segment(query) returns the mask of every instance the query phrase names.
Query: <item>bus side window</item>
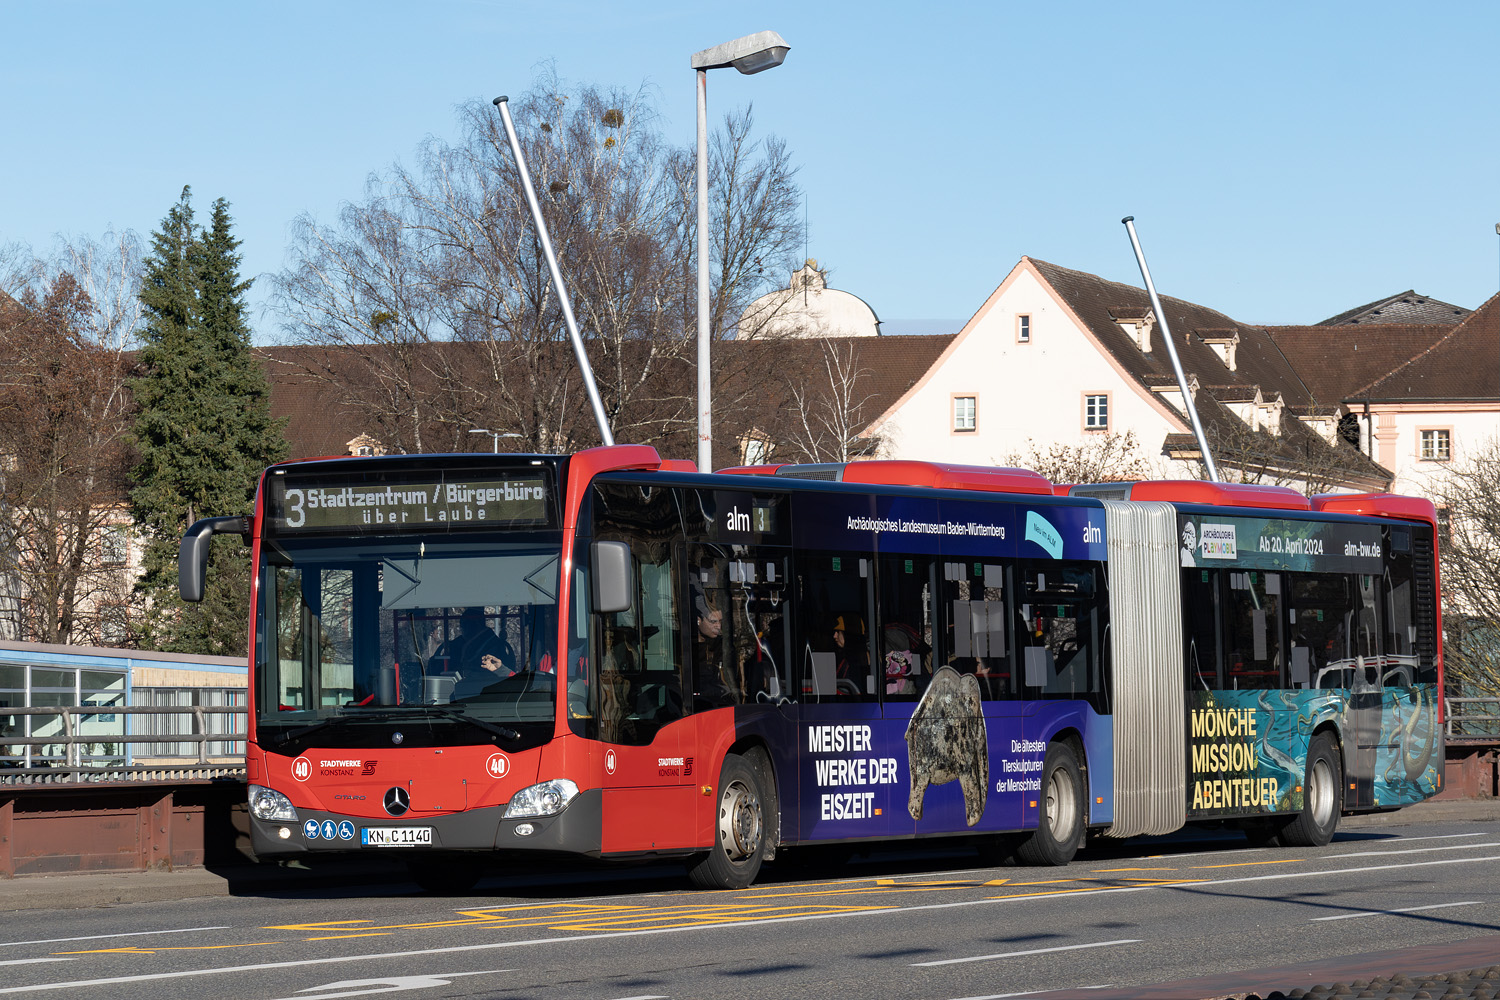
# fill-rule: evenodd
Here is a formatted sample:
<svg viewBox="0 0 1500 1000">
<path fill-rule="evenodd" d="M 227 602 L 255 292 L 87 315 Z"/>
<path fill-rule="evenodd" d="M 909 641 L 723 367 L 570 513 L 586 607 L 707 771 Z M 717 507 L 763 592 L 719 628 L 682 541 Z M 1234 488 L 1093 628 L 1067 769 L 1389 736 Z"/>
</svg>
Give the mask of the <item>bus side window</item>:
<svg viewBox="0 0 1500 1000">
<path fill-rule="evenodd" d="M 1107 616 L 1107 601 L 1095 565 L 1089 562 L 1024 560 L 1017 565 L 1017 582 L 1014 606 L 1018 616 L 1017 646 L 1022 659 L 1024 685 L 1037 697 L 1088 698 L 1105 711 L 1102 647 Z"/>
<path fill-rule="evenodd" d="M 1187 686 L 1191 690 L 1208 690 L 1223 689 L 1225 685 L 1221 670 L 1221 618 L 1219 591 L 1223 570 L 1190 567 L 1181 569 L 1183 597 L 1182 611 L 1186 641 L 1185 656 Z"/>
<path fill-rule="evenodd" d="M 1385 571 L 1376 583 L 1382 620 L 1382 644 L 1385 657 L 1383 675 L 1385 685 L 1407 686 L 1416 682 L 1420 674 L 1417 652 L 1417 628 L 1413 599 L 1411 528 L 1387 527 Z"/>
<path fill-rule="evenodd" d="M 798 576 L 796 617 L 800 648 L 793 650 L 797 681 L 791 696 L 806 702 L 826 702 L 873 701 L 877 696 L 877 684 L 884 683 L 873 670 L 871 602 L 874 582 L 873 565 L 869 553 L 813 551 L 797 553 Z"/>
<path fill-rule="evenodd" d="M 1282 687 L 1286 676 L 1281 585 L 1281 573 L 1258 570 L 1228 570 L 1224 608 L 1226 635 L 1226 680 L 1230 689 L 1276 689 Z"/>
<path fill-rule="evenodd" d="M 945 560 L 942 565 L 941 604 L 945 611 L 943 655 L 948 665 L 961 673 L 974 674 L 979 683 L 982 698 L 986 700 L 1012 699 L 1019 696 L 1008 647 L 1007 613 L 1004 601 L 1005 566 L 997 562 Z"/>
<path fill-rule="evenodd" d="M 1353 687 L 1357 665 L 1356 618 L 1352 583 L 1355 578 L 1337 573 L 1293 573 L 1288 575 L 1290 591 L 1287 614 L 1293 650 L 1299 664 L 1292 680 L 1303 687 L 1300 662 L 1304 657 L 1307 661 L 1306 686 L 1343 689 Z"/>
<path fill-rule="evenodd" d="M 934 627 L 933 601 L 938 561 L 927 555 L 880 556 L 877 562 L 878 659 L 874 663 L 877 687 L 882 687 L 886 701 L 916 700 L 925 689 L 931 677 Z"/>
</svg>

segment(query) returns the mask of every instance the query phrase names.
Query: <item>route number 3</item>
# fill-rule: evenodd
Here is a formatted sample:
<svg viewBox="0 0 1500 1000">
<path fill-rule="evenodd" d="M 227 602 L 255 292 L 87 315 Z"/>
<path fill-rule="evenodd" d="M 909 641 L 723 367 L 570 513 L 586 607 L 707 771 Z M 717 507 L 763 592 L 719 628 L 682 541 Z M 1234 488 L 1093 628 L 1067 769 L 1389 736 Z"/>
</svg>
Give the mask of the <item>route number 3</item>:
<svg viewBox="0 0 1500 1000">
<path fill-rule="evenodd" d="M 305 512 L 303 508 L 304 500 L 304 491 L 300 489 L 288 489 L 285 495 L 286 519 L 286 528 L 299 528 L 305 524 Z"/>
</svg>

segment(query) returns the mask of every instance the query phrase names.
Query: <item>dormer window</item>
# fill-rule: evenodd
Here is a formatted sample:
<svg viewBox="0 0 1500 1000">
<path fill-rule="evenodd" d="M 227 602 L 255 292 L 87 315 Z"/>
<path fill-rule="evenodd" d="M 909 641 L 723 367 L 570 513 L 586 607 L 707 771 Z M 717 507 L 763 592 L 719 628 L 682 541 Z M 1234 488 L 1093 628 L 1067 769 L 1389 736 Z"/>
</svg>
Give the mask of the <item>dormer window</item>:
<svg viewBox="0 0 1500 1000">
<path fill-rule="evenodd" d="M 1200 340 L 1212 349 L 1229 371 L 1237 370 L 1236 352 L 1240 337 L 1236 330 L 1221 329 L 1195 330 Z"/>
<path fill-rule="evenodd" d="M 1142 353 L 1151 354 L 1152 346 L 1151 336 L 1156 320 L 1153 310 L 1149 308 L 1133 307 L 1111 307 L 1110 314 L 1123 332 L 1129 336 Z"/>
</svg>

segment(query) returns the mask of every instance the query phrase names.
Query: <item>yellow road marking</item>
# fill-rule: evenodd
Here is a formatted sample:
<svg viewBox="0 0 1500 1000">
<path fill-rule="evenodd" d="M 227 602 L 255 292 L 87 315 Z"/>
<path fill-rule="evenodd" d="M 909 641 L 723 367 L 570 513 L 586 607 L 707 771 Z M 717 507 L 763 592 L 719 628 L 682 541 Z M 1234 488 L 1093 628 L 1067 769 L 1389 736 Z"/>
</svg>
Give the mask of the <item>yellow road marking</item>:
<svg viewBox="0 0 1500 1000">
<path fill-rule="evenodd" d="M 308 941 L 336 940 L 341 939 L 366 937 L 375 936 L 389 936 L 389 932 L 371 932 L 367 933 L 360 933 L 304 938 Z"/>
<path fill-rule="evenodd" d="M 1127 868 L 1105 869 L 1096 869 L 1091 871 L 1096 874 L 1121 872 L 1142 871 L 1175 871 L 1175 868 L 1158 868 L 1128 867 Z"/>
<path fill-rule="evenodd" d="M 330 929 L 361 924 L 370 924 L 370 920 L 342 920 L 322 922 L 302 923 L 283 925 L 267 925 L 262 929 L 313 930 Z"/>
<path fill-rule="evenodd" d="M 993 899 L 1020 898 L 1041 895 L 1053 895 L 1065 893 L 1092 892 L 1101 892 L 1117 887 L 1105 886 L 1085 886 L 1072 889 L 1060 889 L 1035 892 L 1028 892 L 1005 894 L 987 897 Z"/>
<path fill-rule="evenodd" d="M 120 954 L 148 955 L 163 951 L 211 950 L 263 946 L 284 943 L 275 941 L 235 944 L 228 944 L 204 946 L 185 946 L 146 948 L 136 946 L 117 948 L 67 952 L 56 952 L 51 954 L 60 955 L 107 954 L 111 953 Z"/>
<path fill-rule="evenodd" d="M 1293 858 L 1291 859 L 1281 859 L 1264 861 L 1198 866 L 1192 866 L 1193 869 L 1211 869 L 1252 866 L 1279 864 L 1297 863 L 1300 859 Z"/>
</svg>

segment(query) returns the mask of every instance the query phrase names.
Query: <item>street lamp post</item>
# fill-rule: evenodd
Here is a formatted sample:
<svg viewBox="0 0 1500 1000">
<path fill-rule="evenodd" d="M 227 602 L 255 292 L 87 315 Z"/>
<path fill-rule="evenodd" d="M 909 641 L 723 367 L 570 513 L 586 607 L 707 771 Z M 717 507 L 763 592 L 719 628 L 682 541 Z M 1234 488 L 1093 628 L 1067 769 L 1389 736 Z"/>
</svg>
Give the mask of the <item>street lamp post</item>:
<svg viewBox="0 0 1500 1000">
<path fill-rule="evenodd" d="M 704 472 L 712 471 L 711 390 L 710 385 L 709 249 L 708 210 L 706 75 L 708 70 L 732 66 L 743 74 L 750 75 L 778 66 L 783 62 L 789 48 L 779 34 L 773 31 L 762 31 L 698 52 L 690 58 L 697 77 L 697 165 L 698 307 L 697 315 L 698 352 L 698 468 Z"/>
<path fill-rule="evenodd" d="M 473 428 L 467 432 L 471 434 L 488 434 L 492 436 L 492 447 L 493 453 L 498 454 L 498 441 L 501 437 L 512 438 L 519 438 L 523 436 L 519 433 L 513 432 L 502 432 L 481 428 Z"/>
</svg>

